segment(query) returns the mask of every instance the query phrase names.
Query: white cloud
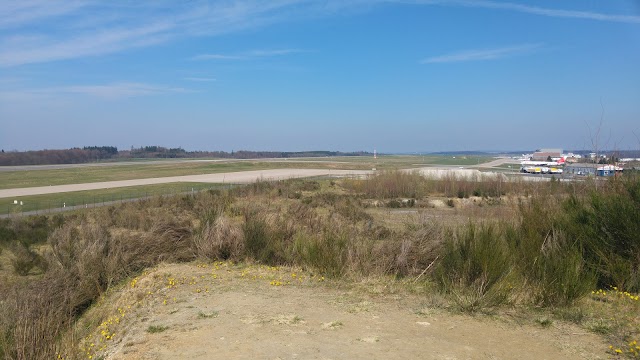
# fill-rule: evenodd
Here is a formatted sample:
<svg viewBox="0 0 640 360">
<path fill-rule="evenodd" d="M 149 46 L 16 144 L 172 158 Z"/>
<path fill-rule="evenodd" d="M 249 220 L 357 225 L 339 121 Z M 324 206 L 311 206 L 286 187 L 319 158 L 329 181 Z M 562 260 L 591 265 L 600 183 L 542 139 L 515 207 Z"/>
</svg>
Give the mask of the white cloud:
<svg viewBox="0 0 640 360">
<path fill-rule="evenodd" d="M 454 53 L 431 57 L 422 60 L 421 63 L 427 64 L 432 63 L 445 63 L 460 62 L 477 61 L 492 60 L 515 56 L 533 52 L 541 48 L 543 44 L 524 44 L 524 45 L 487 49 L 471 50 L 467 50 Z"/>
</svg>

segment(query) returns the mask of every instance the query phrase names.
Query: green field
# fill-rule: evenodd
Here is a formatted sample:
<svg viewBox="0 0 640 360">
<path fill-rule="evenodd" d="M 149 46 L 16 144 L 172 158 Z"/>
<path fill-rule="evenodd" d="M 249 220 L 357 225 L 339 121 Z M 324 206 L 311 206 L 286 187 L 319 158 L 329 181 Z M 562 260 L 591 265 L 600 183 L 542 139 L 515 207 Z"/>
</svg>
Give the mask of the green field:
<svg viewBox="0 0 640 360">
<path fill-rule="evenodd" d="M 0 189 L 19 188 L 84 183 L 190 175 L 285 168 L 324 168 L 352 170 L 413 168 L 432 165 L 454 165 L 467 166 L 490 161 L 491 157 L 451 156 L 406 156 L 382 156 L 377 159 L 370 157 L 303 158 L 297 159 L 236 161 L 226 162 L 195 162 L 155 163 L 148 161 L 130 165 L 98 166 L 89 166 L 73 168 L 45 170 L 32 170 L 0 172 Z"/>
<path fill-rule="evenodd" d="M 433 165 L 467 166 L 481 164 L 493 160 L 493 157 L 485 156 L 449 155 L 383 155 L 374 160 L 372 157 L 332 157 L 330 161 L 342 161 L 354 163 L 364 163 L 373 165 L 377 165 L 377 168 L 408 168 Z"/>
<path fill-rule="evenodd" d="M 164 195 L 195 192 L 210 189 L 221 188 L 229 185 L 206 183 L 168 183 L 162 184 L 106 189 L 39 195 L 0 199 L 0 214 L 4 214 L 19 213 L 33 211 L 46 211 L 50 209 L 85 205 L 89 207 L 107 202 L 120 201 L 159 195 Z M 23 205 L 17 205 L 13 204 L 14 200 L 22 201 Z"/>
<path fill-rule="evenodd" d="M 90 167 L 92 166 L 75 168 L 48 170 L 35 170 L 0 172 L 0 189 L 20 188 L 55 185 L 99 182 L 161 177 L 206 174 L 229 172 L 286 168 L 340 168 L 353 169 L 364 168 L 358 164 L 346 166 L 342 164 L 317 163 L 272 162 L 244 161 L 231 163 L 179 162 L 172 164 L 155 164 L 149 163 L 130 165 Z"/>
</svg>

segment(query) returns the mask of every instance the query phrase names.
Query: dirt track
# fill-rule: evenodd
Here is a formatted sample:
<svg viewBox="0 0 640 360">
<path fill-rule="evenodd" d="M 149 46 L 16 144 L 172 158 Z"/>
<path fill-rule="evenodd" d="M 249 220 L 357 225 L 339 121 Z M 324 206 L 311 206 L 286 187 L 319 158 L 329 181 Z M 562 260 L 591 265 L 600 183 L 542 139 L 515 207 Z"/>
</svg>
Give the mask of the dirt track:
<svg viewBox="0 0 640 360">
<path fill-rule="evenodd" d="M 238 172 L 194 175 L 154 178 L 77 184 L 10 189 L 6 189 L 0 190 L 0 198 L 5 198 L 34 195 L 48 194 L 90 190 L 105 189 L 122 187 L 182 182 L 221 183 L 250 183 L 261 179 L 268 180 L 278 180 L 303 177 L 324 176 L 341 176 L 369 174 L 372 171 L 353 170 L 309 169 L 274 169 L 272 170 L 262 170 Z"/>
</svg>

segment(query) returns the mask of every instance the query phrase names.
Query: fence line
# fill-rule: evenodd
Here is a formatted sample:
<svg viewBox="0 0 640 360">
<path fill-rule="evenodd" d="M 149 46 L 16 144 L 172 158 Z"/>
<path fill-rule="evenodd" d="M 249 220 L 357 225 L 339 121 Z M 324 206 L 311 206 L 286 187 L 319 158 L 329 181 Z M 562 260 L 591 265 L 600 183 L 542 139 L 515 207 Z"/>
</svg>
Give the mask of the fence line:
<svg viewBox="0 0 640 360">
<path fill-rule="evenodd" d="M 6 212 L 0 213 L 0 218 L 5 218 L 15 216 L 26 216 L 50 214 L 83 209 L 86 209 L 144 200 L 157 196 L 171 196 L 197 193 L 210 190 L 221 190 L 230 189 L 236 186 L 236 184 L 212 184 L 209 186 L 187 186 L 179 188 L 150 191 L 134 191 L 125 193 L 106 195 L 93 195 L 83 196 L 79 198 L 72 196 L 68 199 L 64 200 L 64 193 L 59 193 L 61 200 L 31 201 L 24 203 L 18 200 L 18 204 L 11 204 L 7 205 Z"/>
</svg>

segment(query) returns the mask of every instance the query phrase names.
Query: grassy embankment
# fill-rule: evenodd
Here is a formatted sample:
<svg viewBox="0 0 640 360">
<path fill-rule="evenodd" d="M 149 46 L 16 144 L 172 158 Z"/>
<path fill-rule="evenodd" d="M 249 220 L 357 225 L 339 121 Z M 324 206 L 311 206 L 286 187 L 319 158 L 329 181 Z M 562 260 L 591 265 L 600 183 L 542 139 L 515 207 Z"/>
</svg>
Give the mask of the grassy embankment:
<svg viewBox="0 0 640 360">
<path fill-rule="evenodd" d="M 301 180 L 273 183 L 259 183 L 226 191 L 215 191 L 122 204 L 71 215 L 9 220 L 3 222 L 0 238 L 9 269 L 3 267 L 0 294 L 0 347 L 6 358 L 52 358 L 59 352 L 72 357 L 91 329 L 73 327 L 77 319 L 108 290 L 160 262 L 178 262 L 195 260 L 251 262 L 282 266 L 297 266 L 346 283 L 364 278 L 379 277 L 430 296 L 435 290 L 448 300 L 442 305 L 454 311 L 499 314 L 502 308 L 513 309 L 543 326 L 568 320 L 609 339 L 613 355 L 618 350 L 630 357 L 639 356 L 631 343 L 640 339 L 640 303 L 636 294 L 640 289 L 640 179 L 611 180 L 596 192 L 590 183 L 507 183 L 496 178 L 427 180 L 416 174 L 384 172 L 366 180 L 320 181 Z M 454 222 L 439 221 L 452 215 L 463 220 Z M 417 213 L 397 212 L 396 207 L 406 207 Z M 499 214 L 500 218 L 475 217 L 484 214 Z"/>
</svg>

